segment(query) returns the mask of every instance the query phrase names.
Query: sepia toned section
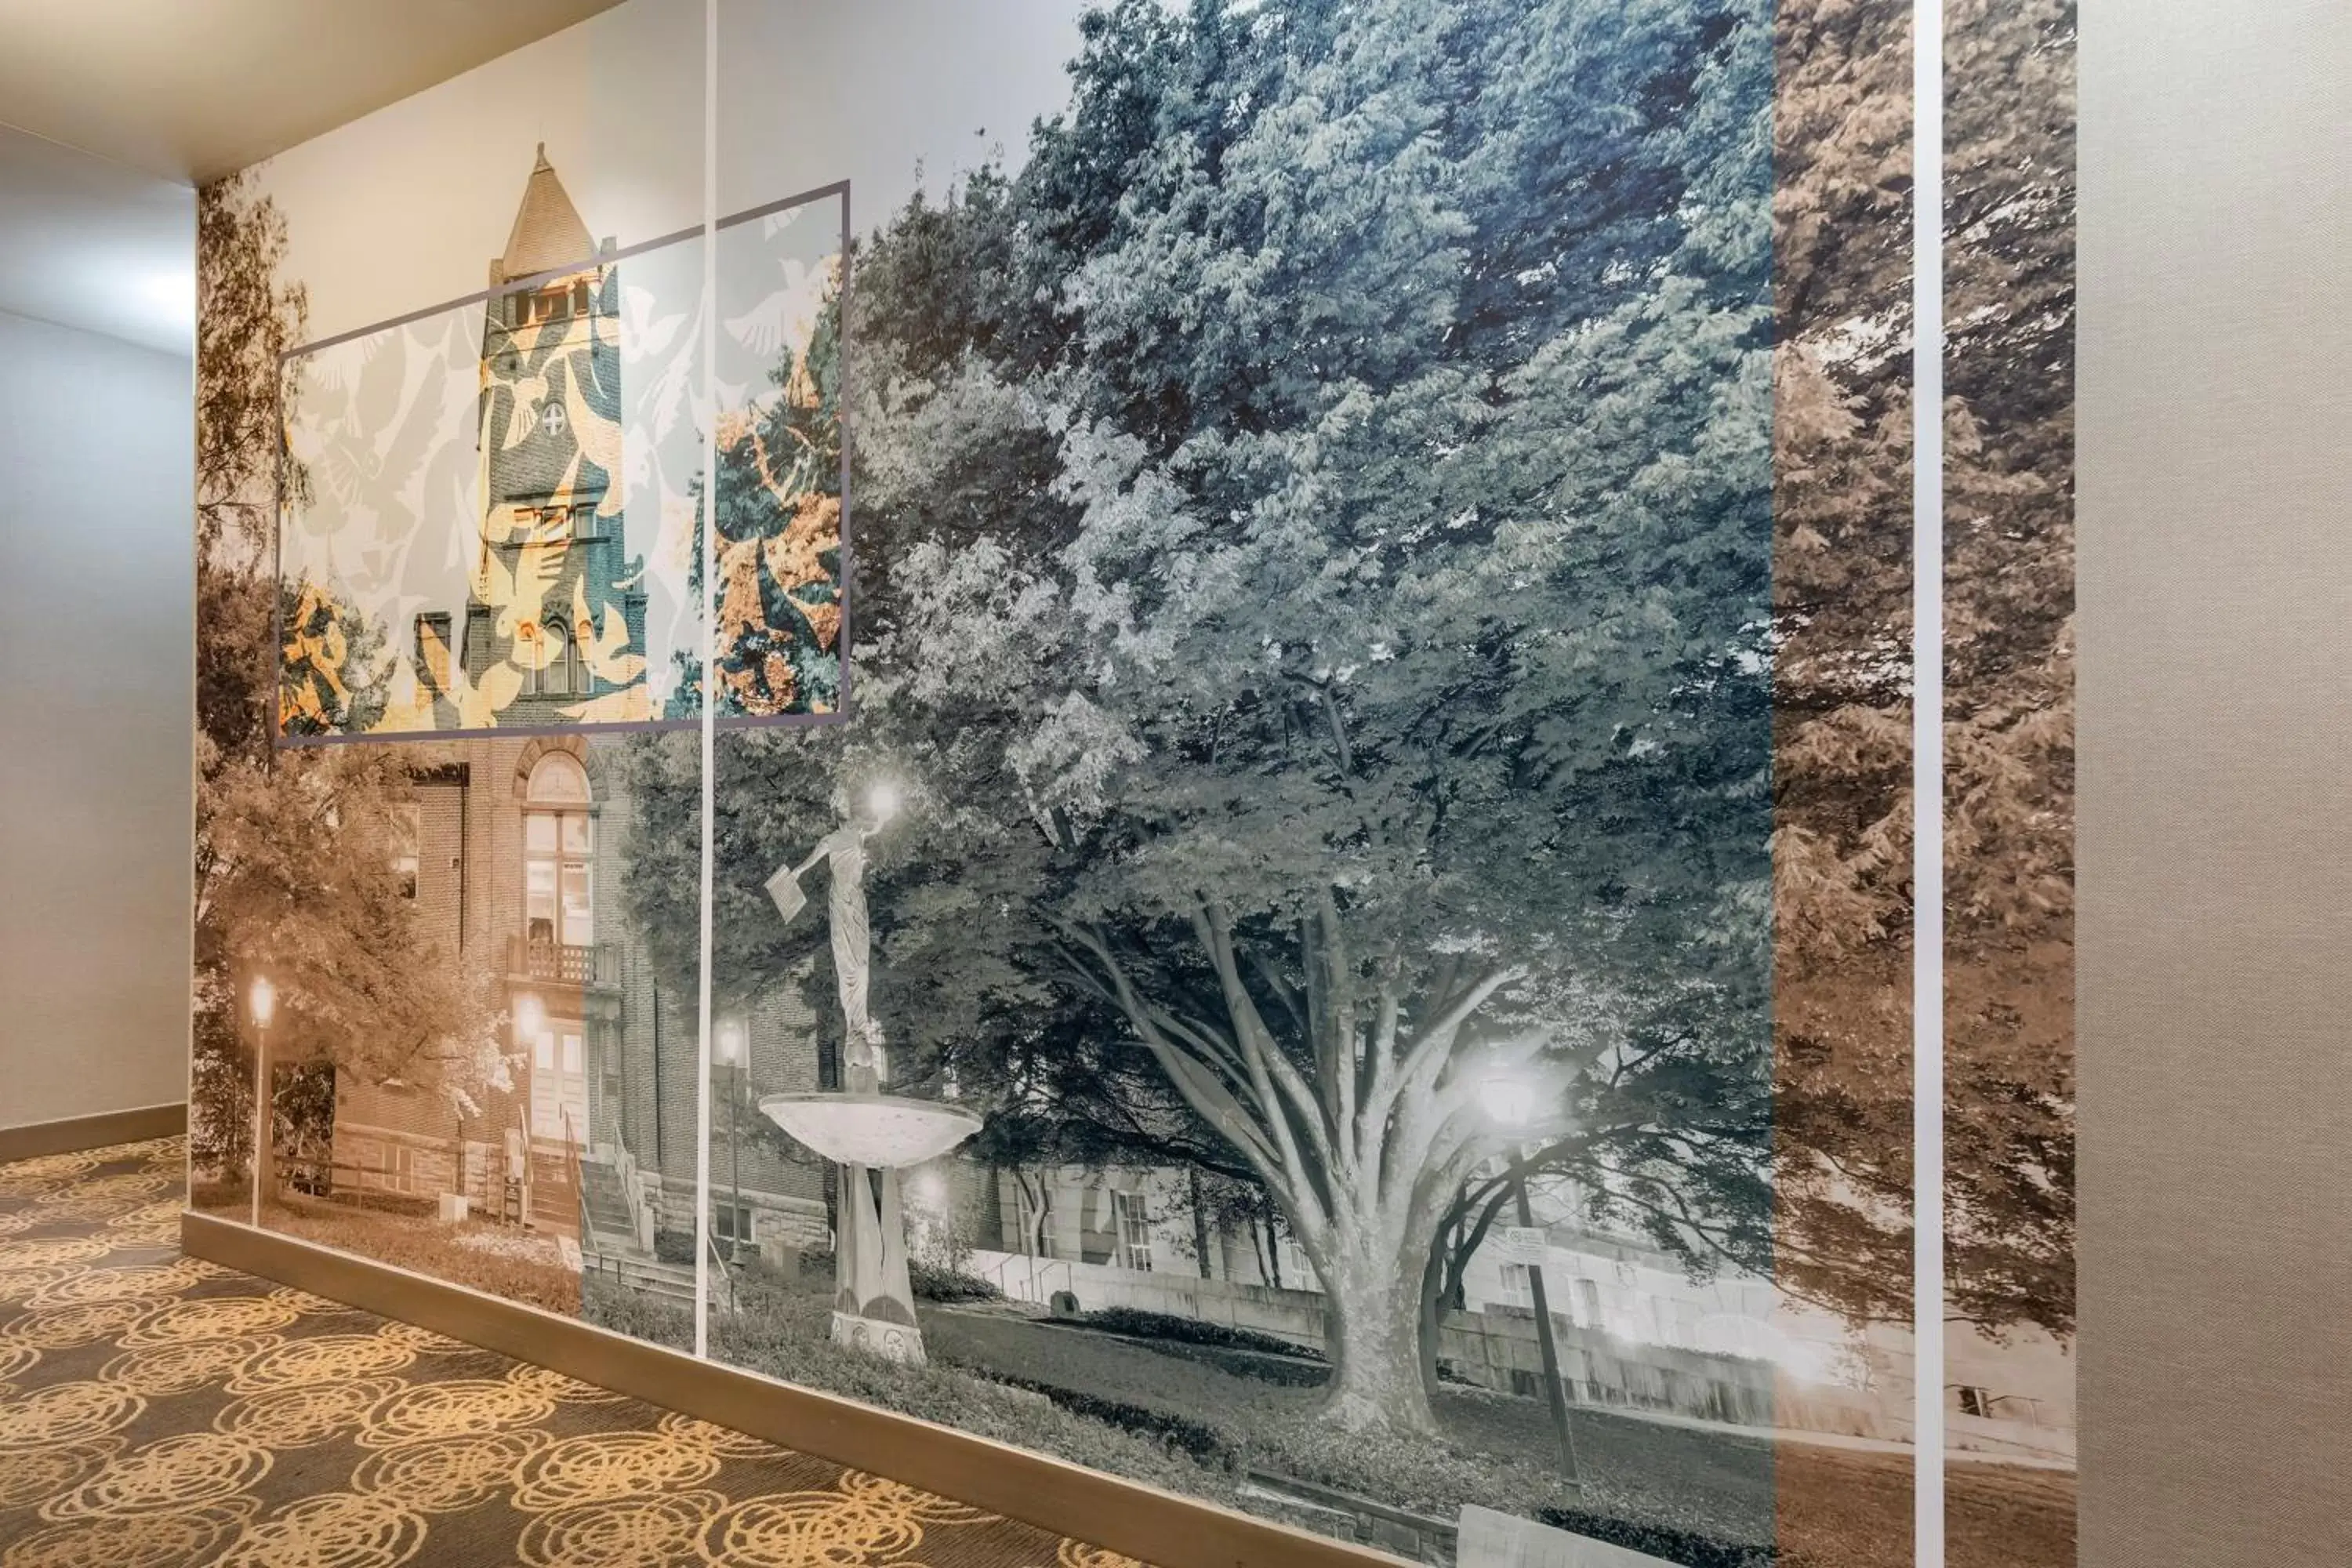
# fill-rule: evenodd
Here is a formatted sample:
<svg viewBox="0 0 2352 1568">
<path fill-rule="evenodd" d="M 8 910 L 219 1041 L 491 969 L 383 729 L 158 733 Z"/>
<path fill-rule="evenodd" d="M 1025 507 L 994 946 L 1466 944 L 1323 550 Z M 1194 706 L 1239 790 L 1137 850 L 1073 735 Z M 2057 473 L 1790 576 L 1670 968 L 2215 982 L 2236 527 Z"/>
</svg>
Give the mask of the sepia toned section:
<svg viewBox="0 0 2352 1568">
<path fill-rule="evenodd" d="M 2074 776 L 2074 5 L 2061 0 L 2020 5 L 1957 0 L 1947 8 L 1946 256 L 1946 1206 L 1948 1351 L 1942 1394 L 1954 1457 L 1948 1517 L 1951 1563 L 2070 1568 L 2074 1560 L 2075 1367 Z M 2041 1506 L 2014 1510 L 1986 1506 L 1987 1479 L 2011 1474 L 2036 1478 Z"/>
<path fill-rule="evenodd" d="M 1848 1354 L 1809 1385 L 1783 1374 L 1785 1404 L 1842 1403 L 1840 1447 L 1785 1445 L 1777 1468 L 1778 1536 L 1786 1561 L 1894 1564 L 1912 1561 L 1913 1404 L 1911 1130 L 1912 801 L 1911 215 L 1910 5 L 1905 0 L 1844 5 L 1790 0 L 1776 8 L 1773 418 L 1773 752 L 1774 1271 L 1794 1313 L 1825 1314 Z"/>
</svg>

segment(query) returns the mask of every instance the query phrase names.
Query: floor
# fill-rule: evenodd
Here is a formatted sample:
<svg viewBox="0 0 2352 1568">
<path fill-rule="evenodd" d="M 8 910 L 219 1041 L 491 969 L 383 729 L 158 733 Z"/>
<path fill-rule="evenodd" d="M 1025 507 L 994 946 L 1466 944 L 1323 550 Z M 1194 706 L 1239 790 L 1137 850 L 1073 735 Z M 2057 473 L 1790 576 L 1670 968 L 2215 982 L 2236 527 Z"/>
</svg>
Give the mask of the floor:
<svg viewBox="0 0 2352 1568">
<path fill-rule="evenodd" d="M 178 1139 L 0 1164 L 0 1568 L 364 1568 L 513 1563 L 583 1568 L 705 1564 L 746 1568 L 1140 1568 L 1130 1559 L 655 1407 L 417 1329 L 179 1255 L 184 1165 Z"/>
</svg>

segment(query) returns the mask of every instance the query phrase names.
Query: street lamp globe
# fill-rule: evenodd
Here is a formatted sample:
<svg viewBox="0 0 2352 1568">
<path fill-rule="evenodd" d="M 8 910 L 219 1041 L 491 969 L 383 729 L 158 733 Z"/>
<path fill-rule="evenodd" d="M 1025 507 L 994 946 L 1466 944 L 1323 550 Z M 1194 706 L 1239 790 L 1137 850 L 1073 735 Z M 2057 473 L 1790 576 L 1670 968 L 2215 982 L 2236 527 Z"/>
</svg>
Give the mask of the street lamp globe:
<svg viewBox="0 0 2352 1568">
<path fill-rule="evenodd" d="M 868 808 L 877 825 L 886 823 L 898 814 L 902 805 L 900 787 L 893 781 L 884 780 L 874 784 L 869 792 Z"/>
<path fill-rule="evenodd" d="M 525 1042 L 534 1041 L 541 1031 L 545 1018 L 544 1006 L 535 994 L 526 993 L 517 998 L 514 1015 L 517 1030 L 520 1037 Z"/>
<path fill-rule="evenodd" d="M 249 989 L 249 1007 L 254 1023 L 259 1027 L 268 1028 L 274 1014 L 275 990 L 272 982 L 266 976 L 256 976 Z"/>
<path fill-rule="evenodd" d="M 714 1045 L 716 1058 L 722 1065 L 732 1066 L 740 1061 L 743 1056 L 745 1027 L 740 1019 L 730 1017 L 719 1021 L 715 1031 Z"/>
</svg>

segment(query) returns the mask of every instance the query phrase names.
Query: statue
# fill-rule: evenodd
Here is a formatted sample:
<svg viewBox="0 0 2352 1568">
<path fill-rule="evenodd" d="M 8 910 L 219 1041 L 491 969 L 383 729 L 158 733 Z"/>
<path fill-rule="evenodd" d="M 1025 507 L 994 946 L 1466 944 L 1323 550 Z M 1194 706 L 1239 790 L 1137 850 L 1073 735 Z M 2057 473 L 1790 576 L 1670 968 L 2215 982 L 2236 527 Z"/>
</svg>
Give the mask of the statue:
<svg viewBox="0 0 2352 1568">
<path fill-rule="evenodd" d="M 827 837 L 798 865 L 777 871 L 766 887 L 787 922 L 806 905 L 798 879 L 823 861 L 831 868 L 827 919 L 845 1028 L 841 1096 L 769 1096 L 761 1109 L 821 1154 L 882 1149 L 892 1128 L 927 1107 L 886 1096 L 888 1069 L 883 1034 L 869 1014 L 870 930 L 865 890 L 866 842 L 893 813 L 895 801 L 878 790 L 869 816 L 853 817 Z M 904 1362 L 921 1363 L 925 1358 L 909 1279 L 905 1224 L 897 1164 L 836 1160 L 835 1292 L 832 1321 L 833 1342 Z M 868 1127 L 854 1124 L 859 1113 L 867 1113 Z"/>
<path fill-rule="evenodd" d="M 780 870 L 767 887 L 787 923 L 806 903 L 798 879 L 824 860 L 831 863 L 827 916 L 838 992 L 845 1021 L 844 1088 L 853 1093 L 877 1093 L 888 1078 L 883 1034 L 869 1014 L 870 928 L 863 881 L 866 866 L 865 841 L 883 826 L 880 815 L 872 819 L 851 819 L 824 838 L 799 866 Z"/>
</svg>

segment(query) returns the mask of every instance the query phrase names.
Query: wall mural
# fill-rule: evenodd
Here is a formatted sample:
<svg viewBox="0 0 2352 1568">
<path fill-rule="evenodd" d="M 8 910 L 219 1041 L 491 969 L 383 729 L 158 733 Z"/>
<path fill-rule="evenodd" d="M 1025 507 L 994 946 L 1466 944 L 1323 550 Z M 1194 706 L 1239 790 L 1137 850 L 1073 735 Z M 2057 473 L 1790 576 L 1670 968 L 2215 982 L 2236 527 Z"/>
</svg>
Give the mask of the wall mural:
<svg viewBox="0 0 2352 1568">
<path fill-rule="evenodd" d="M 1956 1552 L 2015 1536 L 2036 1563 L 2073 1562 L 2074 1440 L 2074 5 L 2068 0 L 2003 5 L 1969 0 L 1947 7 L 1949 120 L 1946 136 L 1946 805 L 1947 1416 L 1955 1444 L 2036 1465 L 2051 1505 L 2008 1519 L 1991 1469 L 1956 1465 L 1947 1489 Z"/>
<path fill-rule="evenodd" d="M 638 0 L 205 189 L 200 202 L 198 834 L 193 1200 L 199 1208 L 1416 1560 L 1495 1564 L 1559 1531 L 1686 1564 L 1904 1563 L 1911 1542 L 1908 5 L 1747 0 L 1283 0 L 801 9 L 720 0 L 716 75 L 706 76 L 703 0 Z M 2072 1561 L 2070 1318 L 1969 1295 L 1993 1371 L 1955 1393 L 1978 1564 Z M 1955 1171 L 1989 1180 L 2016 1142 L 1954 1146 Z"/>
</svg>

